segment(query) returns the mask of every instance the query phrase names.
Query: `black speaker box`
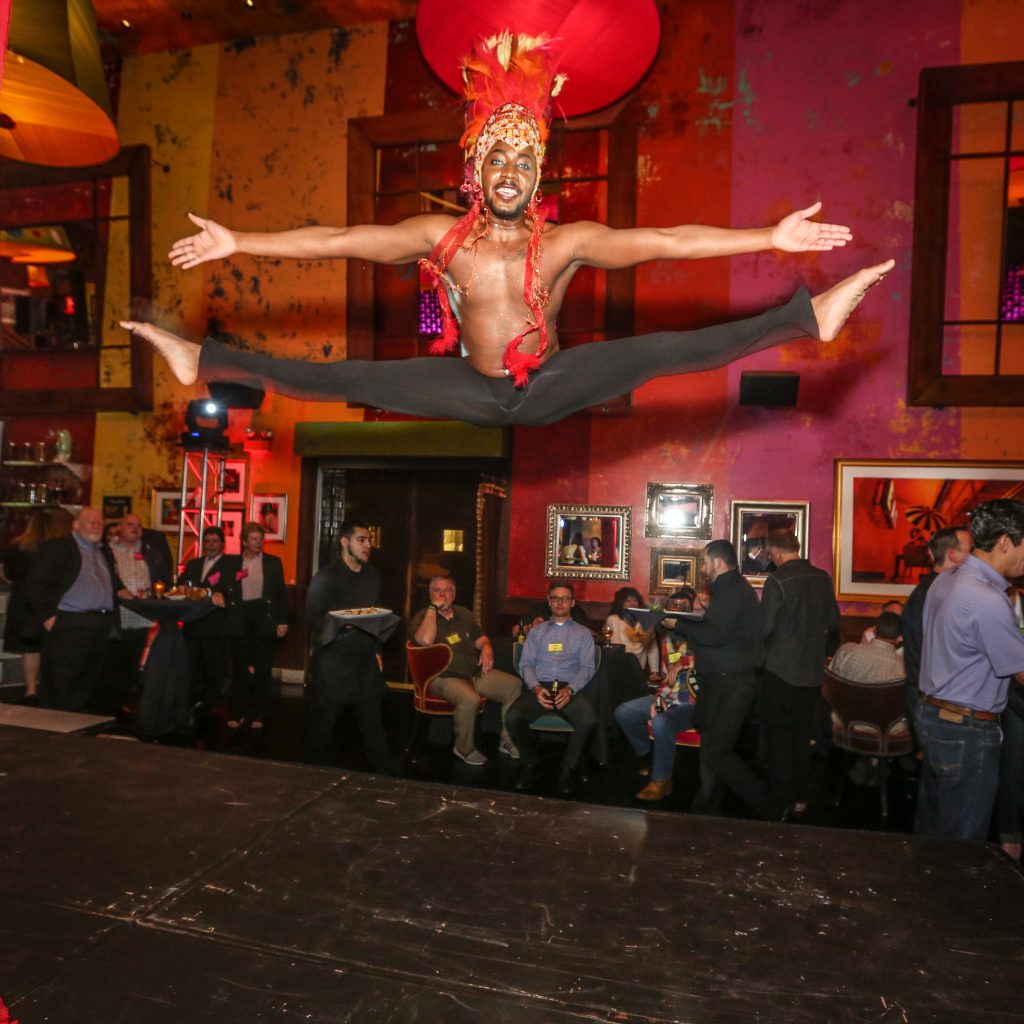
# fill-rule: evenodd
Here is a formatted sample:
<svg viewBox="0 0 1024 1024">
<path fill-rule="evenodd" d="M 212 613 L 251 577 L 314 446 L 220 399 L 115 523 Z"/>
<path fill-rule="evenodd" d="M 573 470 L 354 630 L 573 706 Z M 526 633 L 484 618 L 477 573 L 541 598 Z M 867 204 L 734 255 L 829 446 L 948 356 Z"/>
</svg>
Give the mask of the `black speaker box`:
<svg viewBox="0 0 1024 1024">
<path fill-rule="evenodd" d="M 739 401 L 740 406 L 785 407 L 791 407 L 797 404 L 799 384 L 799 374 L 792 371 L 743 371 L 741 375 Z"/>
</svg>

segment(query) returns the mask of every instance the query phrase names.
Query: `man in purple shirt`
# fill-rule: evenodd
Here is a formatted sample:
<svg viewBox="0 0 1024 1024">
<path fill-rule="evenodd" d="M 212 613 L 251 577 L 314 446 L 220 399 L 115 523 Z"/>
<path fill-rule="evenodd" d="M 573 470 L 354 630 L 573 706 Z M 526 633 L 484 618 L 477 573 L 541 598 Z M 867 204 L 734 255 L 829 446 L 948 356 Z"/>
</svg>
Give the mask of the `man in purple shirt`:
<svg viewBox="0 0 1024 1024">
<path fill-rule="evenodd" d="M 972 514 L 970 526 L 975 551 L 959 566 L 940 575 L 931 586 L 925 602 L 922 660 L 919 684 L 922 696 L 916 712 L 916 733 L 925 760 L 918 791 L 915 833 L 932 837 L 986 840 L 997 788 L 1002 735 L 998 718 L 1007 705 L 1009 687 L 1024 684 L 1024 638 L 1018 629 L 1007 593 L 1008 579 L 1024 574 L 1024 503 L 1002 499 L 981 503 Z"/>
<path fill-rule="evenodd" d="M 593 678 L 596 663 L 593 637 L 589 630 L 572 619 L 575 592 L 567 582 L 553 581 L 548 588 L 548 599 L 551 610 L 551 618 L 534 626 L 527 635 L 519 662 L 519 672 L 528 687 L 507 712 L 506 727 L 520 754 L 523 766 L 515 785 L 516 789 L 523 791 L 532 790 L 539 780 L 539 753 L 537 736 L 530 728 L 531 723 L 544 714 L 554 713 L 567 720 L 574 727 L 562 763 L 557 791 L 563 795 L 571 795 L 575 769 L 596 725 L 596 714 L 588 700 L 580 693 Z"/>
</svg>

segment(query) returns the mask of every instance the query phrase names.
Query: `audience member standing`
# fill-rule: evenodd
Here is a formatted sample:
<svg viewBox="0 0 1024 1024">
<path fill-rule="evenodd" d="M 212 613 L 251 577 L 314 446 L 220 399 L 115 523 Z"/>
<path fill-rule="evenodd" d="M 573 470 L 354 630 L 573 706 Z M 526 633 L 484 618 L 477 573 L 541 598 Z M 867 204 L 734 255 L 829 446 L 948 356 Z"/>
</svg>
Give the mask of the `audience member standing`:
<svg viewBox="0 0 1024 1024">
<path fill-rule="evenodd" d="M 756 670 L 761 662 L 759 602 L 753 589 L 739 572 L 735 548 L 726 540 L 714 540 L 705 547 L 702 557 L 705 580 L 710 583 L 710 599 L 703 621 L 678 620 L 672 631 L 688 640 L 694 652 L 698 689 L 693 723 L 700 733 L 701 787 L 690 809 L 695 813 L 722 814 L 725 790 L 731 790 L 763 819 L 780 819 L 788 809 L 783 797 L 772 793 L 737 751 L 740 736 L 757 694 Z"/>
<path fill-rule="evenodd" d="M 223 694 L 229 675 L 230 657 L 224 591 L 229 588 L 224 569 L 225 538 L 223 530 L 215 525 L 204 529 L 202 540 L 203 556 L 189 560 L 180 581 L 188 586 L 209 588 L 214 608 L 206 615 L 185 625 L 184 634 L 189 653 L 191 680 L 191 699 L 198 712 L 211 707 Z"/>
<path fill-rule="evenodd" d="M 1024 684 L 1015 680 L 1009 686 L 1008 703 L 1003 715 L 1003 744 L 1001 754 L 999 786 L 996 807 L 996 826 L 1002 850 L 1015 861 L 1020 861 L 1022 856 L 1022 832 L 1024 828 Z M 1024 635 L 1024 600 L 1020 586 L 1014 586 L 1009 594 L 1018 630 Z"/>
<path fill-rule="evenodd" d="M 340 557 L 319 569 L 310 583 L 307 600 L 306 619 L 312 634 L 310 760 L 318 764 L 331 764 L 334 758 L 337 726 L 345 707 L 351 705 L 355 712 L 365 752 L 373 770 L 383 774 L 395 774 L 395 766 L 383 725 L 382 704 L 386 691 L 382 668 L 381 648 L 377 638 L 350 625 L 341 627 L 339 631 L 327 630 L 330 611 L 374 607 L 380 602 L 381 579 L 379 570 L 369 562 L 372 546 L 368 524 L 359 519 L 347 519 L 341 524 L 339 539 Z"/>
<path fill-rule="evenodd" d="M 932 584 L 940 574 L 961 564 L 971 552 L 971 538 L 969 528 L 962 526 L 951 526 L 936 531 L 928 541 L 928 550 L 932 565 L 932 571 L 923 577 L 908 597 L 902 616 L 903 651 L 907 683 L 907 700 L 909 715 L 913 719 L 919 697 L 919 681 L 923 635 L 923 620 L 925 599 Z"/>
<path fill-rule="evenodd" d="M 883 683 L 905 679 L 905 667 L 903 655 L 899 649 L 902 643 L 902 616 L 884 610 L 879 616 L 874 627 L 875 635 L 873 639 L 856 643 L 849 642 L 842 645 L 831 660 L 830 668 L 835 674 L 854 681 L 865 683 Z"/>
<path fill-rule="evenodd" d="M 222 579 L 218 586 L 225 594 L 232 660 L 231 709 L 227 727 L 235 730 L 246 724 L 254 733 L 262 730 L 269 710 L 272 687 L 272 666 L 275 641 L 286 636 L 288 611 L 282 562 L 278 557 L 263 552 L 265 530 L 257 522 L 243 524 L 240 538 L 242 547 L 240 555 L 222 557 Z"/>
<path fill-rule="evenodd" d="M 974 550 L 959 567 L 941 574 L 932 584 L 925 602 L 920 688 L 923 696 L 916 713 L 916 734 L 925 760 L 919 782 L 915 832 L 932 837 L 986 840 L 998 784 L 1001 741 L 1000 714 L 1005 710 L 1013 677 L 1024 682 L 1024 642 L 1007 595 L 1008 579 L 1024 574 L 1024 503 L 1002 499 L 983 503 L 972 513 L 970 526 Z"/>
<path fill-rule="evenodd" d="M 108 544 L 123 588 L 118 595 L 123 599 L 150 595 L 154 584 L 159 582 L 169 587 L 173 583 L 174 574 L 169 546 L 165 535 L 157 531 L 144 529 L 138 516 L 128 513 L 121 518 L 117 536 Z M 112 711 L 122 706 L 137 687 L 140 662 L 153 621 L 122 606 L 119 610 L 120 634 L 112 648 L 109 663 L 110 678 L 103 687 L 109 691 L 102 698 L 107 710 Z"/>
<path fill-rule="evenodd" d="M 116 593 L 121 587 L 109 550 L 102 546 L 103 518 L 99 510 L 85 506 L 75 518 L 70 535 L 47 541 L 40 546 L 30 568 L 26 588 L 30 609 L 43 625 L 39 694 L 39 704 L 44 707 L 77 712 L 92 710 L 95 691 L 102 672 L 109 642 L 116 627 Z"/>
<path fill-rule="evenodd" d="M 33 614 L 29 605 L 25 586 L 31 564 L 40 545 L 48 540 L 69 536 L 74 518 L 64 508 L 46 508 L 33 513 L 22 533 L 14 539 L 4 561 L 3 576 L 11 585 L 4 624 L 3 647 L 5 652 L 20 654 L 25 690 L 25 703 L 36 703 L 43 631 L 41 621 Z"/>
<path fill-rule="evenodd" d="M 800 810 L 806 805 L 811 764 L 811 741 L 815 733 L 815 720 L 821 707 L 820 687 L 830 633 L 839 629 L 840 619 L 831 576 L 800 556 L 800 543 L 791 531 L 772 530 L 767 537 L 767 551 L 777 570 L 765 579 L 761 605 L 761 632 L 765 658 L 762 676 L 761 712 L 769 777 L 773 786 Z"/>
<path fill-rule="evenodd" d="M 409 630 L 415 643 L 424 646 L 442 642 L 452 648 L 452 659 L 444 674 L 431 681 L 430 691 L 455 706 L 454 727 L 455 738 L 454 753 L 467 764 L 478 766 L 485 764 L 488 759 L 475 748 L 475 725 L 481 695 L 501 704 L 502 720 L 500 752 L 518 759 L 518 753 L 507 732 L 504 718 L 523 688 L 520 678 L 494 668 L 494 653 L 491 643 L 469 609 L 454 604 L 456 593 L 454 581 L 447 576 L 433 576 L 428 588 L 429 605 L 414 617 Z"/>
</svg>

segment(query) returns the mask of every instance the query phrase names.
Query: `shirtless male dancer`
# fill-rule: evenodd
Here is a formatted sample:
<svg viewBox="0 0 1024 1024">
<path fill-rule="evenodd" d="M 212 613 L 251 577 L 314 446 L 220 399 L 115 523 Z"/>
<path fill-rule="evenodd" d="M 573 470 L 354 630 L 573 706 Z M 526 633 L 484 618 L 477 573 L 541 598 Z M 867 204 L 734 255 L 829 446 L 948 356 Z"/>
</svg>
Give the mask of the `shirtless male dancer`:
<svg viewBox="0 0 1024 1024">
<path fill-rule="evenodd" d="M 461 344 L 463 358 L 317 362 L 282 359 L 225 346 L 209 339 L 201 346 L 148 323 L 122 321 L 122 326 L 152 342 L 181 382 L 228 380 L 302 399 L 359 402 L 397 412 L 488 425 L 542 425 L 630 391 L 653 377 L 708 370 L 785 341 L 814 338 L 830 342 L 865 295 L 895 265 L 893 260 L 861 270 L 813 298 L 802 288 L 785 305 L 743 321 L 687 332 L 662 332 L 559 350 L 554 325 L 571 278 L 583 265 L 611 271 L 653 260 L 708 258 L 775 249 L 788 252 L 823 251 L 843 246 L 853 237 L 848 227 L 812 222 L 821 202 L 761 229 L 728 229 L 696 225 L 661 228 L 614 229 L 595 222 L 546 224 L 538 193 L 551 98 L 561 87 L 547 41 L 504 34 L 477 42 L 474 52 L 462 61 L 467 87 L 467 185 L 473 206 L 462 219 L 442 214 L 419 215 L 394 225 L 311 226 L 270 233 L 238 232 L 189 213 L 200 233 L 173 243 L 171 262 L 185 269 L 238 252 L 273 258 L 353 258 L 391 265 L 419 262 L 434 277 L 445 329 L 430 351 L 439 355 Z"/>
</svg>

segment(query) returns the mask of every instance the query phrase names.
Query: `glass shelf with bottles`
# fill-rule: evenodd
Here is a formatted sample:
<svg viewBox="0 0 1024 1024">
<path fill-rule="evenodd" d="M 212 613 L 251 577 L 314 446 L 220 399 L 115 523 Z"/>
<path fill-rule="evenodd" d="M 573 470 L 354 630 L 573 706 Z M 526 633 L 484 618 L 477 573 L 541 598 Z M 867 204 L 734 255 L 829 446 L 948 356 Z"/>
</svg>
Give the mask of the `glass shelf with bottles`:
<svg viewBox="0 0 1024 1024">
<path fill-rule="evenodd" d="M 0 507 L 25 508 L 64 505 L 76 506 L 80 503 L 83 483 L 91 468 L 86 465 L 59 458 L 48 458 L 51 452 L 41 446 L 30 446 L 26 444 L 23 452 L 20 446 L 7 445 L 8 458 L 3 461 L 0 485 Z M 26 455 L 38 455 L 38 458 L 25 458 Z"/>
</svg>

